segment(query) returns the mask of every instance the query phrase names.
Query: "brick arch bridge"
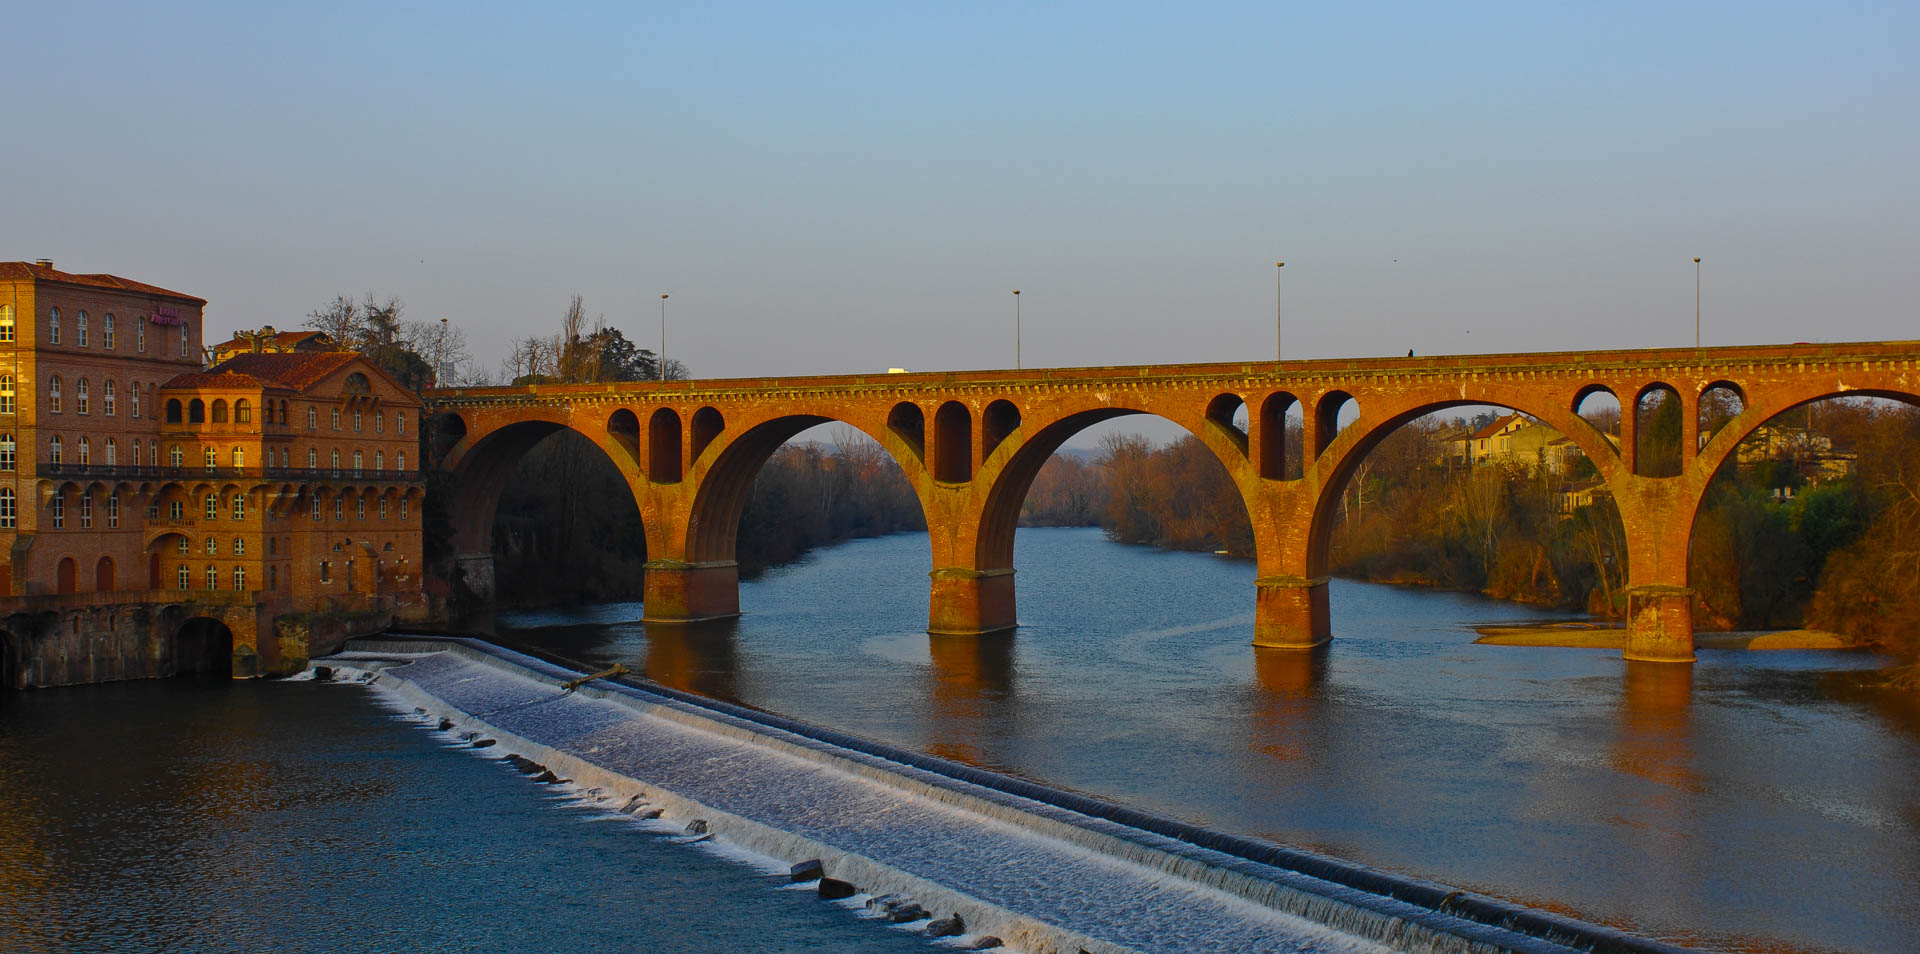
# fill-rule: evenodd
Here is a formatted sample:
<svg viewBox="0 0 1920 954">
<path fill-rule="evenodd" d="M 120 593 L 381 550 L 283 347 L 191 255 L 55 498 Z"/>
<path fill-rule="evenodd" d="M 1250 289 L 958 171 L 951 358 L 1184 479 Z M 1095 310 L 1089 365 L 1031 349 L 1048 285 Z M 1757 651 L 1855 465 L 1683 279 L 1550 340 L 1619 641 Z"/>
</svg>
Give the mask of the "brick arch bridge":
<svg viewBox="0 0 1920 954">
<path fill-rule="evenodd" d="M 1013 529 L 1029 486 L 1046 459 L 1073 435 L 1094 423 L 1129 414 L 1157 414 L 1192 432 L 1221 460 L 1240 492 L 1255 531 L 1257 559 L 1255 646 L 1308 649 L 1329 639 L 1328 544 L 1341 492 L 1370 449 L 1412 418 L 1450 407 L 1497 404 L 1533 416 L 1568 436 L 1592 462 L 1617 503 L 1627 541 L 1628 658 L 1676 661 L 1693 659 L 1687 556 L 1694 517 L 1710 480 L 1747 434 L 1783 410 L 1832 396 L 1879 396 L 1920 403 L 1920 342 L 1865 343 L 843 376 L 448 389 L 428 393 L 429 410 L 440 415 L 439 465 L 457 478 L 452 508 L 458 569 L 471 590 L 492 593 L 491 524 L 500 493 L 522 453 L 559 428 L 572 428 L 603 450 L 627 480 L 644 521 L 649 558 L 644 603 L 649 620 L 684 621 L 738 614 L 734 540 L 745 499 L 758 470 L 787 439 L 821 422 L 840 421 L 872 437 L 899 463 L 925 509 L 932 551 L 929 632 L 975 635 L 1015 626 Z M 1681 401 L 1681 461 L 1677 476 L 1652 476 L 1636 454 L 1635 408 L 1642 395 L 1663 388 Z M 1618 445 L 1575 412 L 1597 390 L 1617 396 L 1623 411 Z M 1699 433 L 1700 397 L 1716 387 L 1736 391 L 1744 410 L 1709 435 Z M 1289 461 L 1285 417 L 1298 404 L 1305 437 Z M 1342 426 L 1342 408 L 1351 401 L 1359 413 Z"/>
</svg>

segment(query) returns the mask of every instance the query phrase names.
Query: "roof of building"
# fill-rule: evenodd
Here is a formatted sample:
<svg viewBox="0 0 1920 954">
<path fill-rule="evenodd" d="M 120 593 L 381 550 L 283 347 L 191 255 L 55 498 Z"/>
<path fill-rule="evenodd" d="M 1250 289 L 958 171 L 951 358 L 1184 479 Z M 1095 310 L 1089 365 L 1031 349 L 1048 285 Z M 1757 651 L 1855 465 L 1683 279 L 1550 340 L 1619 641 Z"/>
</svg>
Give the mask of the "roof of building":
<svg viewBox="0 0 1920 954">
<path fill-rule="evenodd" d="M 0 280 L 31 280 L 110 289 L 135 293 L 173 298 L 202 305 L 207 304 L 204 299 L 138 281 L 108 274 L 77 274 L 60 271 L 49 265 L 21 261 L 17 262 L 0 262 Z"/>
<path fill-rule="evenodd" d="M 1473 439 L 1485 439 L 1496 435 L 1511 422 L 1523 416 L 1517 413 L 1511 413 L 1498 419 L 1477 431 L 1472 435 Z"/>
<path fill-rule="evenodd" d="M 271 340 L 279 350 L 289 350 L 305 343 L 323 343 L 331 346 L 333 339 L 323 332 L 315 330 L 297 330 L 295 331 L 279 331 L 263 336 L 266 340 Z M 244 332 L 236 332 L 233 338 L 213 345 L 217 349 L 253 348 L 254 336 Z"/>
<path fill-rule="evenodd" d="M 160 387 L 168 389 L 180 388 L 253 389 L 262 389 L 276 386 L 271 383 L 246 373 L 215 372 L 193 372 L 177 375 L 163 383 Z"/>
<path fill-rule="evenodd" d="M 212 368 L 209 373 L 229 373 L 254 377 L 272 386 L 296 390 L 304 390 L 344 367 L 362 358 L 358 352 L 282 352 L 278 353 L 249 353 L 237 354 Z"/>
</svg>

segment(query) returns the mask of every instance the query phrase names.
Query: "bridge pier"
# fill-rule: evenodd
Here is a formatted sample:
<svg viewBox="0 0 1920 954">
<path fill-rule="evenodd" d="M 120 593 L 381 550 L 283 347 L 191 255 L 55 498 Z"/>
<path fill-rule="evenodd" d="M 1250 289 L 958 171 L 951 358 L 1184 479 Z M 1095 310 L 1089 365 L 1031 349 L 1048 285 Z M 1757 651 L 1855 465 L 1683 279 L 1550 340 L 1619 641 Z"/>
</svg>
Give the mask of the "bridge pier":
<svg viewBox="0 0 1920 954">
<path fill-rule="evenodd" d="M 484 605 L 491 605 L 496 595 L 496 582 L 494 558 L 491 552 L 461 554 L 455 557 L 455 583 Z"/>
<path fill-rule="evenodd" d="M 928 632 L 933 635 L 977 635 L 1014 629 L 1017 625 L 1013 568 L 978 570 L 962 567 L 942 567 L 931 571 L 929 621 Z"/>
<path fill-rule="evenodd" d="M 655 560 L 644 565 L 645 577 L 643 602 L 644 620 L 650 622 L 691 622 L 740 616 L 737 563 L 730 561 L 695 563 L 671 560 Z"/>
<path fill-rule="evenodd" d="M 1623 654 L 1626 659 L 1636 661 L 1689 663 L 1695 661 L 1692 620 L 1693 589 L 1683 586 L 1651 584 L 1628 587 L 1627 593 L 1628 640 Z"/>
<path fill-rule="evenodd" d="M 1256 580 L 1255 646 L 1279 649 L 1311 649 L 1330 641 L 1329 577 L 1267 576 Z"/>
</svg>

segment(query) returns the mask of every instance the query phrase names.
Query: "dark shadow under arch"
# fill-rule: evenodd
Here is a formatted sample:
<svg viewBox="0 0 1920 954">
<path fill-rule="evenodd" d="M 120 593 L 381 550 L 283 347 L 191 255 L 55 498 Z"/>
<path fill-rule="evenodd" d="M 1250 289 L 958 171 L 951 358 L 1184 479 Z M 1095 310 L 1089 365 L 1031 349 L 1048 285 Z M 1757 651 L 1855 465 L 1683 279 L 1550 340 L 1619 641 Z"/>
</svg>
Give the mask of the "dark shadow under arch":
<svg viewBox="0 0 1920 954">
<path fill-rule="evenodd" d="M 232 663 L 234 640 L 231 630 L 220 620 L 207 617 L 193 617 L 184 621 L 171 637 L 169 647 L 172 675 L 192 675 L 231 678 L 233 674 Z"/>
</svg>

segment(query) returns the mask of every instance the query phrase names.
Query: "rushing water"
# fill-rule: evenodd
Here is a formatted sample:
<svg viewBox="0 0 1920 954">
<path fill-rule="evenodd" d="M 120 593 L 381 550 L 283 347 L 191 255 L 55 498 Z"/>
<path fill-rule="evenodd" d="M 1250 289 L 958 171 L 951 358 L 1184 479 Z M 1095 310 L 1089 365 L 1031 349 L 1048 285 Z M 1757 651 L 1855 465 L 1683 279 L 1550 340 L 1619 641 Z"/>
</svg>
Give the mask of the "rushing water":
<svg viewBox="0 0 1920 954">
<path fill-rule="evenodd" d="M 1302 845 L 1694 945 L 1729 950 L 1920 950 L 1920 737 L 1912 709 L 1859 684 L 1881 660 L 1863 654 L 1701 651 L 1694 666 L 1626 664 L 1615 651 L 1475 646 L 1474 624 L 1545 618 L 1524 607 L 1453 594 L 1335 581 L 1332 647 L 1309 655 L 1250 648 L 1252 568 L 1243 562 L 1110 544 L 1095 530 L 1021 530 L 1016 550 L 1022 627 L 1013 636 L 932 639 L 925 634 L 927 539 L 906 534 L 846 544 L 742 586 L 743 619 L 722 624 L 643 627 L 637 603 L 502 617 L 500 640 L 593 664 L 622 661 L 660 682 L 1230 830 Z"/>
<path fill-rule="evenodd" d="M 363 687 L 294 682 L 208 683 L 177 680 L 36 691 L 0 700 L 0 951 L 149 952 L 790 951 L 925 952 L 927 942 L 852 916 L 741 866 L 566 801 L 494 760 L 451 749 L 436 734 L 399 720 Z"/>
</svg>

